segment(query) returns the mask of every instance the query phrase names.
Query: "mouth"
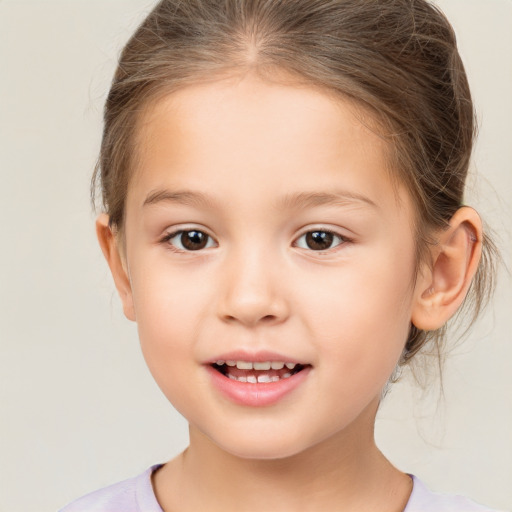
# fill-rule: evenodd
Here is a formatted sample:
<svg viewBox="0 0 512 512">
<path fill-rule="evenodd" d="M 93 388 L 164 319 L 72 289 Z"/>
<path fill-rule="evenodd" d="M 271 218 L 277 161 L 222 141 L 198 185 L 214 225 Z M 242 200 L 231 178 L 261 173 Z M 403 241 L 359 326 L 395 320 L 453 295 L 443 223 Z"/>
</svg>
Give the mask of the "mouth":
<svg viewBox="0 0 512 512">
<path fill-rule="evenodd" d="M 223 355 L 219 360 L 211 360 L 206 366 L 210 375 L 214 389 L 218 390 L 225 398 L 239 405 L 253 407 L 263 407 L 275 405 L 282 402 L 286 397 L 299 396 L 300 390 L 306 390 L 313 365 L 289 360 L 284 357 L 274 353 L 262 351 L 252 355 L 241 352 Z"/>
<path fill-rule="evenodd" d="M 257 361 L 229 360 L 219 360 L 211 364 L 212 368 L 224 376 L 234 381 L 245 383 L 256 384 L 275 383 L 290 378 L 312 365 L 280 361 Z"/>
</svg>

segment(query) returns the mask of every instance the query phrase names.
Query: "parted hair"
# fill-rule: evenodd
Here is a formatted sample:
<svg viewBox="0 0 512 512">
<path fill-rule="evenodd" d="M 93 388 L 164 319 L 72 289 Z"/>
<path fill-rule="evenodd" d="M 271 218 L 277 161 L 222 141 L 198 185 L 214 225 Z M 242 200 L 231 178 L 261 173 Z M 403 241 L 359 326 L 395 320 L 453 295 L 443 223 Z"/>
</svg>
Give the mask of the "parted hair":
<svg viewBox="0 0 512 512">
<path fill-rule="evenodd" d="M 146 108 L 160 97 L 192 84 L 253 72 L 268 80 L 281 80 L 285 76 L 354 102 L 375 121 L 389 148 L 389 168 L 393 177 L 405 186 L 414 201 L 417 262 L 426 260 L 429 244 L 436 243 L 432 234 L 446 228 L 451 217 L 463 203 L 465 185 L 476 131 L 475 114 L 467 78 L 457 47 L 455 34 L 449 22 L 438 8 L 425 0 L 161 0 L 140 25 L 122 51 L 104 110 L 104 129 L 99 159 L 92 180 L 92 200 L 101 191 L 102 207 L 109 216 L 111 227 L 122 235 L 128 184 L 137 164 L 137 124 Z M 471 323 L 484 306 L 493 290 L 497 252 L 490 237 L 484 233 L 482 259 L 458 317 Z M 436 331 L 421 331 L 412 324 L 400 363 L 405 364 L 426 344 L 439 351 L 446 334 L 444 327 Z"/>
</svg>

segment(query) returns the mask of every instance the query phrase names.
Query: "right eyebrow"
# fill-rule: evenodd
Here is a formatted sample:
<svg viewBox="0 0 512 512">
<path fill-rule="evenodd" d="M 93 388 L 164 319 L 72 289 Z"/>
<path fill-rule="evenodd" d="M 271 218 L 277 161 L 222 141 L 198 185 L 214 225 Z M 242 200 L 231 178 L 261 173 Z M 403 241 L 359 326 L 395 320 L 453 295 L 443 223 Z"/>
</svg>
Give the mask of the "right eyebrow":
<svg viewBox="0 0 512 512">
<path fill-rule="evenodd" d="M 215 204 L 213 198 L 203 193 L 186 190 L 171 191 L 166 189 L 158 189 L 160 190 L 155 190 L 149 193 L 144 201 L 142 206 L 144 207 L 158 204 L 163 202 L 178 203 L 186 205 L 213 208 Z"/>
<path fill-rule="evenodd" d="M 327 205 L 347 206 L 353 204 L 365 205 L 377 209 L 379 208 L 376 203 L 366 196 L 349 191 L 340 190 L 328 193 L 324 192 L 313 192 L 293 194 L 284 196 L 278 203 L 278 207 L 290 209 L 304 208 Z M 218 204 L 213 197 L 202 192 L 193 191 L 185 189 L 173 191 L 166 189 L 158 189 L 149 193 L 143 203 L 143 207 L 154 205 L 161 203 L 176 203 L 191 206 L 212 209 Z"/>
</svg>

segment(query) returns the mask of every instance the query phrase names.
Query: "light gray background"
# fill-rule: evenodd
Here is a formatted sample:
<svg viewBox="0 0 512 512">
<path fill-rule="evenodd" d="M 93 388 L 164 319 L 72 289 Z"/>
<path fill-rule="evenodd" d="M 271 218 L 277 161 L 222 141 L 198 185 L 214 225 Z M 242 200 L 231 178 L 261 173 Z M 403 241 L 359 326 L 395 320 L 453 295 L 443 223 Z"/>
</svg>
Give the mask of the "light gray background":
<svg viewBox="0 0 512 512">
<path fill-rule="evenodd" d="M 119 49 L 154 2 L 146 0 L 0 0 L 0 401 L 0 512 L 50 512 L 83 493 L 138 473 L 151 464 L 165 460 L 181 451 L 187 444 L 186 425 L 160 393 L 146 369 L 139 350 L 135 326 L 125 320 L 94 236 L 92 215 L 88 201 L 88 183 L 99 145 L 102 107 Z M 464 344 L 457 348 L 445 367 L 445 400 L 439 403 L 436 388 L 424 397 L 407 381 L 396 386 L 383 405 L 377 424 L 377 437 L 384 452 L 403 470 L 416 473 L 435 489 L 463 493 L 497 508 L 512 509 L 512 348 L 510 329 L 512 310 L 511 278 L 502 272 L 494 305 Z M 474 165 L 480 175 L 471 179 L 468 198 L 499 233 L 504 258 L 510 265 L 512 249 L 512 2 L 508 0 L 444 0 L 439 2 L 455 26 L 476 102 L 481 129 Z"/>
</svg>

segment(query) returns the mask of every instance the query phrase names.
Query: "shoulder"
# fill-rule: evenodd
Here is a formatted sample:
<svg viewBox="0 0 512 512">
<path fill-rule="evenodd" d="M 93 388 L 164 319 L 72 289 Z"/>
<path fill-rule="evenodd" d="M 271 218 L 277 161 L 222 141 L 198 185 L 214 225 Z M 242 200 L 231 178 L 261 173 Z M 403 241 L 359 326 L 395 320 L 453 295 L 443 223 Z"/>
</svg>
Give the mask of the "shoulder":
<svg viewBox="0 0 512 512">
<path fill-rule="evenodd" d="M 151 482 L 151 473 L 160 466 L 156 465 L 151 467 L 143 473 L 137 476 L 117 483 L 90 493 L 74 501 L 63 508 L 58 512 L 162 512 L 154 494 Z"/>
<path fill-rule="evenodd" d="M 464 497 L 437 493 L 430 491 L 417 477 L 413 476 L 413 490 L 404 512 L 500 512 L 478 504 Z"/>
</svg>

